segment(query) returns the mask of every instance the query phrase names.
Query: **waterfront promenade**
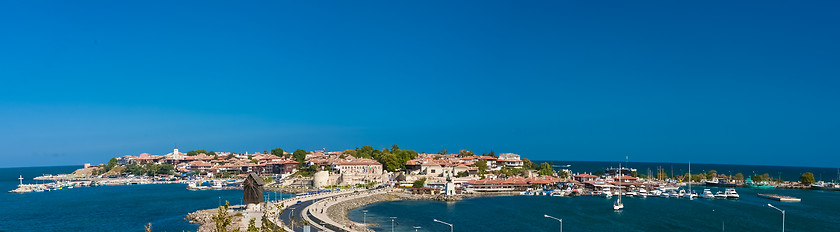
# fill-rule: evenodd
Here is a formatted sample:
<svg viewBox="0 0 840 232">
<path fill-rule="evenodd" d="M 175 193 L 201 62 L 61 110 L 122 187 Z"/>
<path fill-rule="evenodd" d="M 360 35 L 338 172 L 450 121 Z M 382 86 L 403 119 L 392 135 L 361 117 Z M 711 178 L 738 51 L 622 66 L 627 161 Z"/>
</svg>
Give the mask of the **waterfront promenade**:
<svg viewBox="0 0 840 232">
<path fill-rule="evenodd" d="M 347 189 L 338 191 L 290 198 L 277 201 L 270 202 L 267 211 L 272 210 L 283 211 L 279 214 L 274 213 L 275 217 L 267 217 L 276 225 L 282 225 L 281 227 L 288 231 L 303 231 L 302 226 L 293 226 L 292 220 L 304 220 L 308 221 L 312 231 L 349 231 L 349 227 L 341 225 L 328 217 L 326 208 L 336 203 L 380 193 L 384 193 L 384 190 L 366 190 Z M 247 225 L 247 221 L 254 216 L 245 215 L 243 218 L 244 225 Z"/>
<path fill-rule="evenodd" d="M 361 223 L 356 223 L 349 220 L 345 222 L 336 222 L 335 217 L 342 217 L 342 219 L 347 212 L 341 207 L 331 208 L 345 202 L 357 201 L 375 196 L 387 194 L 393 192 L 393 189 L 389 188 L 385 188 L 383 189 L 369 190 L 356 192 L 329 198 L 323 198 L 315 202 L 304 209 L 307 212 L 308 220 L 320 223 L 324 230 L 333 231 L 369 231 L 365 228 L 368 226 Z M 358 202 L 358 206 L 362 206 L 370 202 Z M 334 216 L 330 216 L 331 212 Z"/>
</svg>

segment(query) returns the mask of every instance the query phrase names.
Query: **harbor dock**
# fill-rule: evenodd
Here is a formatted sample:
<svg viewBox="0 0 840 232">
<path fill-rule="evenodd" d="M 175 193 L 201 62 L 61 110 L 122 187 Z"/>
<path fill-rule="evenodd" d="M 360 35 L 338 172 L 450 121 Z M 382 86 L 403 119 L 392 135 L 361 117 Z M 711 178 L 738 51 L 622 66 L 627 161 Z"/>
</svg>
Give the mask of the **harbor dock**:
<svg viewBox="0 0 840 232">
<path fill-rule="evenodd" d="M 759 197 L 774 200 L 784 202 L 801 202 L 801 199 L 787 196 L 784 196 L 772 194 L 758 194 Z"/>
</svg>

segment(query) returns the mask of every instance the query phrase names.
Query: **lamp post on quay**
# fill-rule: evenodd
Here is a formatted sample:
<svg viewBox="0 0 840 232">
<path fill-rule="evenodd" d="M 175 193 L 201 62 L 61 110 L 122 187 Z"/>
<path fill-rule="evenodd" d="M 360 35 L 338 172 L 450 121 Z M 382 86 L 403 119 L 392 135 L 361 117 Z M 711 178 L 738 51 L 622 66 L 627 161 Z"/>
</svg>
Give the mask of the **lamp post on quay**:
<svg viewBox="0 0 840 232">
<path fill-rule="evenodd" d="M 556 220 L 560 222 L 560 232 L 564 231 L 563 230 L 563 220 L 558 218 L 547 215 L 544 215 L 544 217 L 549 218 Z"/>
<path fill-rule="evenodd" d="M 450 232 L 454 232 L 454 225 L 453 225 L 449 223 L 444 222 L 436 219 L 433 219 L 434 222 L 436 222 L 444 224 L 449 225 L 451 230 L 450 231 Z"/>
<path fill-rule="evenodd" d="M 781 212 L 782 214 L 782 220 L 783 218 L 782 225 L 782 232 L 786 231 L 785 230 L 785 210 L 780 209 L 770 204 L 767 204 L 768 206 L 777 210 Z"/>
</svg>

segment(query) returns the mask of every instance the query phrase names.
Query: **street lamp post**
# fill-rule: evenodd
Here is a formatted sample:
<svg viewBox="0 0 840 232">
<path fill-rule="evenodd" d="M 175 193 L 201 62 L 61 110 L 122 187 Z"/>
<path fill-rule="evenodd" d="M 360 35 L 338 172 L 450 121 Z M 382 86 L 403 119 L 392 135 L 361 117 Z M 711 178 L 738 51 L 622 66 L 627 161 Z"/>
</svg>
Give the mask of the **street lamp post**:
<svg viewBox="0 0 840 232">
<path fill-rule="evenodd" d="M 363 210 L 363 225 L 364 223 L 366 227 L 367 226 L 366 223 L 366 213 L 369 211 L 367 210 Z"/>
<path fill-rule="evenodd" d="M 560 222 L 560 232 L 564 231 L 563 230 L 563 220 L 552 216 L 546 215 L 544 215 L 544 217 L 549 218 L 556 220 Z"/>
<path fill-rule="evenodd" d="M 782 220 L 783 218 L 782 227 L 782 232 L 786 231 L 785 230 L 785 210 L 780 209 L 770 204 L 767 204 L 768 206 L 777 210 L 781 212 L 782 214 Z"/>
<path fill-rule="evenodd" d="M 722 219 L 721 218 L 722 224 L 722 232 L 725 232 L 725 221 Z M 716 212 L 716 210 L 714 209 L 711 211 Z"/>
<path fill-rule="evenodd" d="M 449 225 L 451 229 L 450 232 L 454 232 L 454 225 L 453 225 L 449 223 L 444 222 L 436 219 L 433 219 L 434 222 L 436 222 L 444 224 Z"/>
<path fill-rule="evenodd" d="M 392 222 L 392 232 L 394 232 L 394 222 L 396 218 L 397 217 L 390 217 Z"/>
</svg>

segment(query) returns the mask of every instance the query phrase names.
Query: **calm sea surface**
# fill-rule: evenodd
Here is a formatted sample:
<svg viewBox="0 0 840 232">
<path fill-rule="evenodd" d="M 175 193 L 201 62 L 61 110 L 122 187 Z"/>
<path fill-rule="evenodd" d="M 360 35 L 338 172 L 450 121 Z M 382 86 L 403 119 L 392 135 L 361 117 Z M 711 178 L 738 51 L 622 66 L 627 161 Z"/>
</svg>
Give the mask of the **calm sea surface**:
<svg viewBox="0 0 840 232">
<path fill-rule="evenodd" d="M 24 175 L 24 183 L 34 183 L 32 178 L 44 174 L 55 174 L 70 173 L 82 166 L 61 166 L 57 167 L 0 168 L 0 203 L 4 207 L 0 211 L 0 231 L 144 231 L 144 224 L 151 222 L 154 231 L 196 231 L 198 226 L 184 221 L 186 214 L 198 210 L 218 207 L 221 198 L 222 205 L 226 199 L 232 204 L 240 204 L 242 197 L 242 190 L 214 190 L 194 191 L 186 190 L 185 184 L 167 184 L 85 187 L 38 193 L 7 193 L 18 185 L 18 175 Z M 273 192 L 269 195 L 274 196 Z"/>
<path fill-rule="evenodd" d="M 817 181 L 822 180 L 828 182 L 834 181 L 838 179 L 838 168 L 826 167 L 799 167 L 777 166 L 742 165 L 720 164 L 711 164 L 691 163 L 691 170 L 693 174 L 704 173 L 710 170 L 716 170 L 718 174 L 733 175 L 737 173 L 741 173 L 746 177 L 750 176 L 754 173 L 760 175 L 766 173 L 770 174 L 774 178 L 781 178 L 785 180 L 798 181 L 802 173 L 809 172 L 813 173 Z M 689 168 L 687 163 L 675 163 L 625 162 L 619 162 L 622 166 L 629 165 L 630 168 L 635 168 L 639 174 L 647 174 L 648 170 L 655 174 L 657 169 L 660 168 L 668 173 L 682 174 L 687 173 Z M 565 169 L 570 169 L 574 172 L 590 172 L 603 171 L 607 168 L 614 167 L 618 167 L 619 161 L 613 162 L 587 161 L 553 161 L 555 165 L 572 165 Z M 539 163 L 548 161 L 535 161 L 534 162 Z"/>
<path fill-rule="evenodd" d="M 564 219 L 564 231 L 720 231 L 723 225 L 729 231 L 778 231 L 781 227 L 781 214 L 765 205 L 771 203 L 787 211 L 787 231 L 840 231 L 840 192 L 796 190 L 756 190 L 740 188 L 741 200 L 692 200 L 665 198 L 624 198 L 625 210 L 619 213 L 613 212 L 610 205 L 616 198 L 525 196 L 474 198 L 453 203 L 418 201 L 383 202 L 350 211 L 351 220 L 363 221 L 362 210 L 369 210 L 366 220 L 382 225 L 374 228 L 378 231 L 390 231 L 390 217 L 397 217 L 394 231 L 414 231 L 413 226 L 421 226 L 420 231 L 447 231 L 448 226 L 431 221 L 437 219 L 455 224 L 455 231 L 559 231 L 558 223 L 542 216 L 547 214 Z M 0 202 L 4 206 L 0 212 L 0 231 L 142 231 L 145 224 L 151 221 L 154 231 L 169 231 L 196 230 L 197 226 L 183 221 L 186 214 L 197 210 L 217 207 L 220 199 L 238 205 L 242 197 L 242 190 L 204 191 L 190 191 L 180 184 L 85 187 L 50 192 L 17 194 L 6 192 L 16 188 L 18 175 L 23 175 L 26 183 L 33 183 L 32 178 L 44 174 L 70 173 L 81 166 L 9 168 L 0 169 Z M 782 203 L 755 197 L 757 191 L 801 197 L 802 203 Z M 556 161 L 555 164 L 572 164 L 571 169 L 584 168 L 582 163 Z M 597 169 L 599 164 L 591 164 L 591 168 Z M 795 168 L 782 170 L 797 172 Z"/>
</svg>

